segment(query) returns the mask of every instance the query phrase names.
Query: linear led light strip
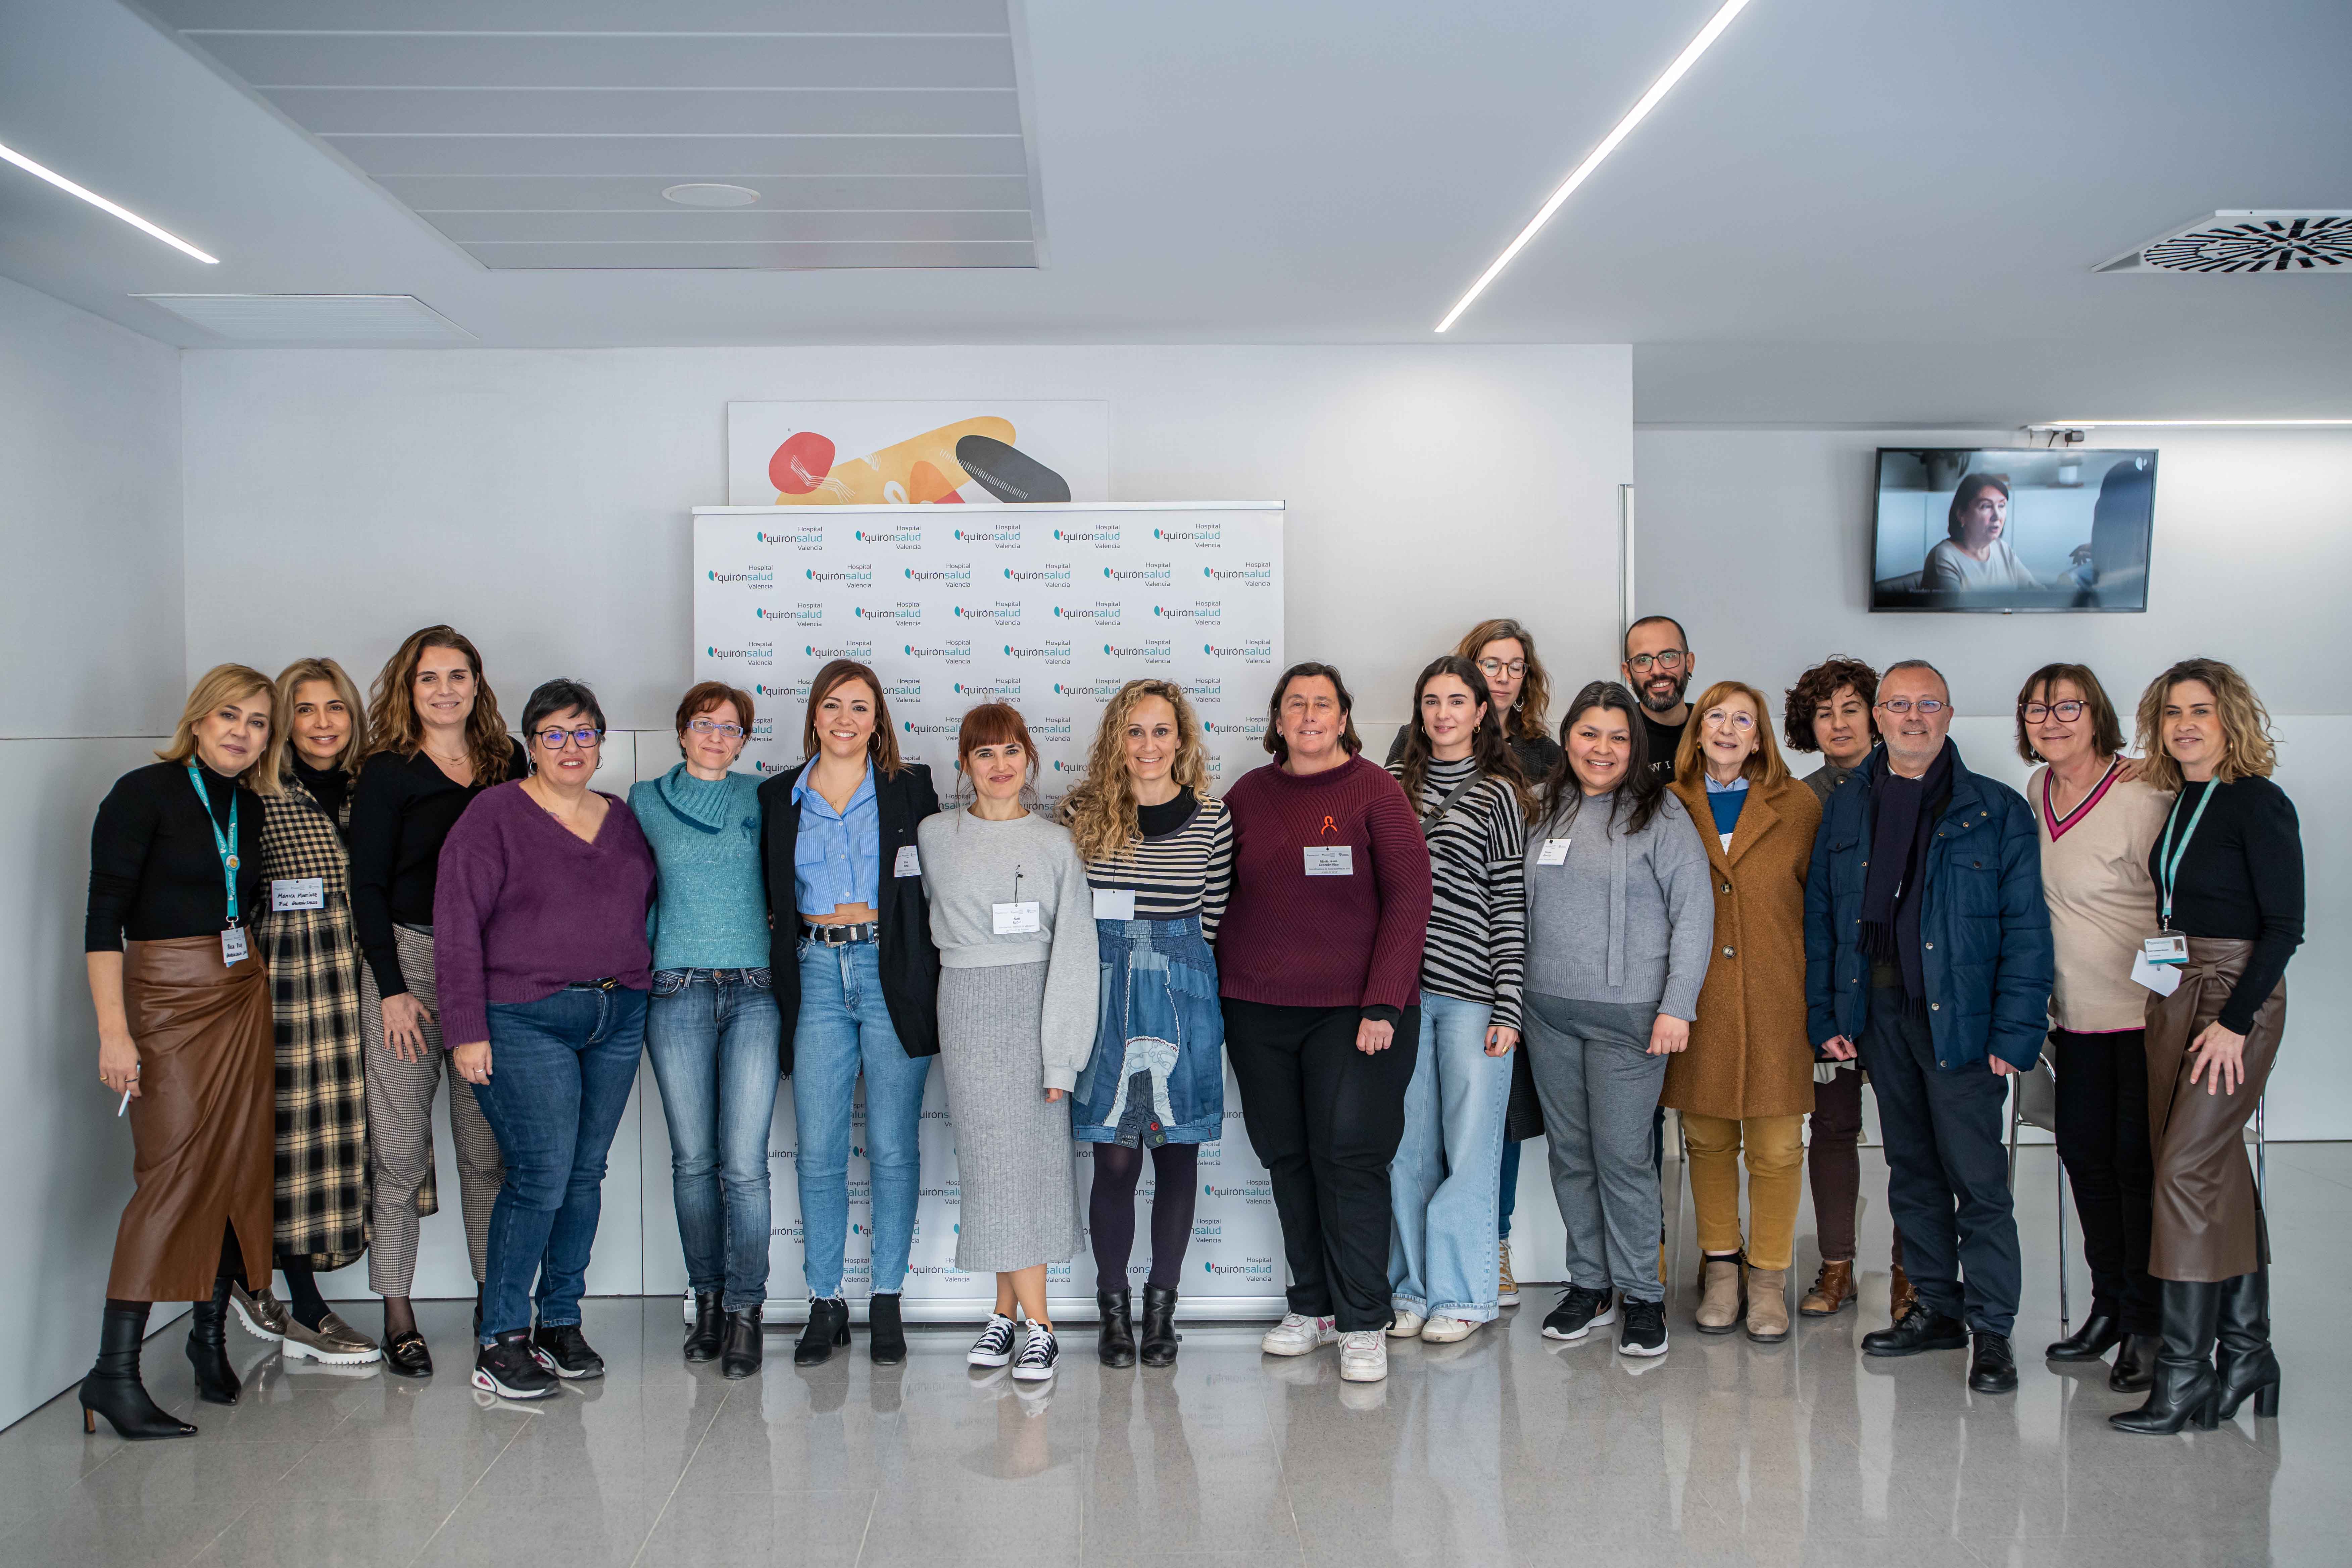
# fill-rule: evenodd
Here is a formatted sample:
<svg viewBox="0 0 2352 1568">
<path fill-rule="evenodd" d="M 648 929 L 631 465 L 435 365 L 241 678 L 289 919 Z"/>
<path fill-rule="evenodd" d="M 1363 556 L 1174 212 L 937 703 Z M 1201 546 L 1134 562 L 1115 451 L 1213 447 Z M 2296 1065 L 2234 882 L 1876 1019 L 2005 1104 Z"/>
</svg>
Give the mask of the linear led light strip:
<svg viewBox="0 0 2352 1568">
<path fill-rule="evenodd" d="M 160 226 L 10 148 L 0 143 L 0 158 L 85 201 L 201 262 L 217 265 L 218 258 L 178 237 Z"/>
<path fill-rule="evenodd" d="M 2166 419 L 2124 419 L 2040 422 L 2025 427 L 2031 431 L 2056 431 L 2111 427 L 2247 427 L 2336 426 L 2352 426 L 2352 418 L 2169 418 Z"/>
<path fill-rule="evenodd" d="M 1697 35 L 1621 121 L 1552 194 L 1537 214 L 1470 288 L 1435 328 L 1435 332 L 1445 332 L 1592 173 L 1640 123 L 1747 5 L 1749 0 L 1727 0 Z"/>
</svg>

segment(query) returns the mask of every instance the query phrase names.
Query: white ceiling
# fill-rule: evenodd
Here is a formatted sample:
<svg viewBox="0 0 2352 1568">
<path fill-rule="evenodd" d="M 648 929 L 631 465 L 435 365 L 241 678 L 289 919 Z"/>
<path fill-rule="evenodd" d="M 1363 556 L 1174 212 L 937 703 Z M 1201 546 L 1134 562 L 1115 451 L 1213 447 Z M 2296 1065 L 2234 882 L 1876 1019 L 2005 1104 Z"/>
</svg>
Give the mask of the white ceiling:
<svg viewBox="0 0 2352 1568">
<path fill-rule="evenodd" d="M 1502 0 L 1450 8 L 1391 0 L 1024 0 L 1011 16 L 1038 183 L 1017 193 L 1052 220 L 1044 268 L 514 270 L 488 268 L 401 203 L 444 213 L 468 189 L 395 172 L 364 140 L 335 150 L 295 123 L 310 100 L 277 107 L 120 0 L 0 0 L 0 138 L 223 257 L 205 268 L 38 183 L 0 167 L 0 271 L 171 342 L 216 342 L 134 293 L 411 293 L 490 346 L 1083 342 L 1426 342 L 1442 311 L 1714 9 L 1715 0 Z M 2055 416 L 2352 416 L 2352 278 L 2099 276 L 2090 269 L 2128 246 L 2217 207 L 2352 207 L 2352 8 L 2336 0 L 2078 0 L 2062 8 L 2019 0 L 1758 0 L 1444 341 L 1633 342 L 1638 416 L 1653 421 L 2001 425 Z M 368 44 L 369 69 L 421 86 L 628 69 L 740 89 L 742 78 L 807 82 L 759 40 L 693 36 L 740 27 L 749 5 L 766 32 L 900 31 L 969 7 L 952 0 L 406 0 L 398 12 L 415 37 Z M 317 30 L 376 16 L 381 0 L 162 0 L 183 25 Z M 554 16 L 573 30 L 653 31 L 617 55 L 572 39 L 519 53 L 482 34 L 544 28 Z M 784 237 L 810 203 L 851 206 L 855 171 L 757 212 Z M 251 32 L 216 52 L 263 80 L 292 80 Z M 580 184 L 592 206 L 637 202 L 643 188 L 613 173 Z"/>
</svg>

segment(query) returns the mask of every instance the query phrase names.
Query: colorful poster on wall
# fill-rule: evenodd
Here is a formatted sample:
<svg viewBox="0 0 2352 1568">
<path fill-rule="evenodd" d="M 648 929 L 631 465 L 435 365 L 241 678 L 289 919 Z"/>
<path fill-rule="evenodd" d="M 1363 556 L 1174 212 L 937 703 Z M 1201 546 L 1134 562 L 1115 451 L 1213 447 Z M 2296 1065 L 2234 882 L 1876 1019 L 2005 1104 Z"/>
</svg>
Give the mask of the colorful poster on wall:
<svg viewBox="0 0 2352 1568">
<path fill-rule="evenodd" d="M 1108 500 L 1108 415 L 1104 402 L 961 401 L 731 402 L 728 420 L 729 504 L 740 506 L 992 504 Z"/>
</svg>

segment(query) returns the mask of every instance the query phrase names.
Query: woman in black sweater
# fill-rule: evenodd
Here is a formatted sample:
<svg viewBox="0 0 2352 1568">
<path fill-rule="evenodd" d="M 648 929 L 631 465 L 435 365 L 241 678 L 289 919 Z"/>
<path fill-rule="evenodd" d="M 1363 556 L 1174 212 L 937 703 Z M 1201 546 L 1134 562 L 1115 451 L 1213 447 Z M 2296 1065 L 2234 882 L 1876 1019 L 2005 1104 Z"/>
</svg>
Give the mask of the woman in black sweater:
<svg viewBox="0 0 2352 1568">
<path fill-rule="evenodd" d="M 190 1436 L 197 1430 L 157 1407 L 142 1385 L 138 1359 L 151 1305 L 155 1300 L 194 1301 L 187 1349 L 201 1398 L 232 1405 L 241 1392 L 223 1339 L 225 1304 L 236 1283 L 270 1278 L 274 1045 L 268 975 L 251 941 L 250 924 L 263 890 L 255 851 L 272 777 L 255 771 L 271 735 L 273 689 L 266 676 L 240 665 L 219 665 L 198 681 L 161 761 L 122 775 L 100 807 L 93 830 L 84 947 L 99 1037 L 99 1078 L 131 1117 L 136 1188 L 122 1215 L 111 1261 L 99 1358 L 79 1389 L 87 1432 L 102 1414 L 127 1440 Z"/>
<path fill-rule="evenodd" d="M 2163 1342 L 2147 1405 L 2110 1418 L 2120 1430 L 2170 1435 L 2190 1420 L 2209 1429 L 2252 1394 L 2257 1415 L 2275 1415 L 2281 1371 L 2269 1342 L 2266 1231 L 2242 1146 L 2242 1130 L 2261 1098 L 2284 1031 L 2285 964 L 2304 936 L 2305 879 L 2295 808 L 2270 777 L 2275 760 L 2266 710 L 2239 672 L 2217 660 L 2195 658 L 2172 666 L 2147 689 L 2137 719 L 2149 784 L 2179 793 L 2150 861 L 2160 907 L 2147 958 L 2161 960 L 2173 937 L 2185 939 L 2185 958 L 2155 966 L 2146 1035 L 2149 1117 L 2155 1164 L 2149 1274 L 2160 1283 Z"/>
</svg>

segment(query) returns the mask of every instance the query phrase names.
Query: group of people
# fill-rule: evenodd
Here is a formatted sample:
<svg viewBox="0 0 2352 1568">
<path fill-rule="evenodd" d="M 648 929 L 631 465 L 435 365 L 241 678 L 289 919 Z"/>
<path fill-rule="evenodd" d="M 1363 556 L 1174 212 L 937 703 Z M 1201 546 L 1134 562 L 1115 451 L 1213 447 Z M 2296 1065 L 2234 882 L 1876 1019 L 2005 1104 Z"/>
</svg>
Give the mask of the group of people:
<svg viewBox="0 0 2352 1568">
<path fill-rule="evenodd" d="M 1822 1267 L 1794 1313 L 1826 1318 L 1853 1304 L 1863 1078 L 1877 1093 L 1895 1237 L 1890 1326 L 1864 1336 L 1873 1356 L 1969 1348 L 1972 1388 L 2010 1391 L 2021 1264 L 2002 1155 L 2007 1079 L 2050 1057 L 2096 1299 L 2055 1360 L 2116 1357 L 2110 1385 L 2147 1395 L 2117 1426 L 2156 1432 L 2276 1407 L 2262 1218 L 2239 1139 L 2275 1055 L 2303 911 L 2302 852 L 2261 703 L 2229 665 L 2190 658 L 2158 675 L 2137 706 L 2138 754 L 2089 668 L 2045 666 L 2018 693 L 2016 747 L 2040 768 L 2023 796 L 1962 763 L 1945 679 L 1925 661 L 1825 660 L 1786 691 L 1780 734 L 1824 765 L 1797 780 L 1758 686 L 1717 680 L 1689 700 L 1697 660 L 1676 621 L 1652 616 L 1628 629 L 1618 679 L 1586 683 L 1549 727 L 1550 682 L 1524 626 L 1487 620 L 1422 671 L 1384 768 L 1366 759 L 1339 670 L 1296 664 L 1270 692 L 1263 765 L 1212 795 L 1201 721 L 1177 683 L 1129 680 L 1107 702 L 1080 784 L 1049 806 L 1024 716 L 998 701 L 962 715 L 950 801 L 898 749 L 880 676 L 836 658 L 811 683 L 799 767 L 765 779 L 734 770 L 756 715 L 749 692 L 705 681 L 677 706 L 678 763 L 621 797 L 592 787 L 607 726 L 592 690 L 559 679 L 530 693 L 513 742 L 472 643 L 446 625 L 407 637 L 365 701 L 332 659 L 206 673 L 159 762 L 122 777 L 97 815 L 86 936 L 103 1082 L 129 1111 L 138 1162 L 83 1407 L 133 1438 L 193 1433 L 147 1397 L 138 1362 L 150 1302 L 194 1300 L 188 1350 L 203 1399 L 235 1403 L 227 1318 L 296 1355 L 432 1374 L 410 1300 L 420 1219 L 438 1206 L 430 1125 L 444 1067 L 477 1296 L 472 1383 L 491 1395 L 534 1399 L 604 1369 L 579 1322 L 608 1150 L 644 1050 L 660 1084 L 692 1310 L 682 1354 L 740 1378 L 761 1366 L 770 1233 L 768 1137 L 782 1081 L 792 1083 L 809 1314 L 793 1361 L 814 1366 L 849 1343 L 847 1170 L 860 1079 L 872 1186 L 868 1354 L 899 1363 L 928 1070 L 940 1058 L 960 1172 L 956 1267 L 996 1276 L 996 1303 L 968 1360 L 1044 1381 L 1059 1363 L 1045 1275 L 1082 1246 L 1073 1142 L 1092 1147 L 1087 1213 L 1106 1366 L 1170 1365 L 1201 1145 L 1221 1136 L 1227 1062 L 1284 1230 L 1288 1309 L 1263 1349 L 1302 1357 L 1335 1342 L 1343 1380 L 1385 1377 L 1389 1338 L 1464 1341 L 1518 1301 L 1507 1243 L 1520 1142 L 1545 1135 L 1570 1274 L 1542 1332 L 1573 1342 L 1613 1323 L 1622 1354 L 1664 1354 L 1663 1111 L 1678 1111 L 1701 1247 L 1695 1327 L 1785 1340 L 1803 1170 L 1811 1168 Z M 328 1309 L 314 1276 L 365 1256 L 384 1312 L 380 1342 Z M 1133 1263 L 1145 1159 L 1155 1173 L 1146 1264 Z"/>
</svg>

